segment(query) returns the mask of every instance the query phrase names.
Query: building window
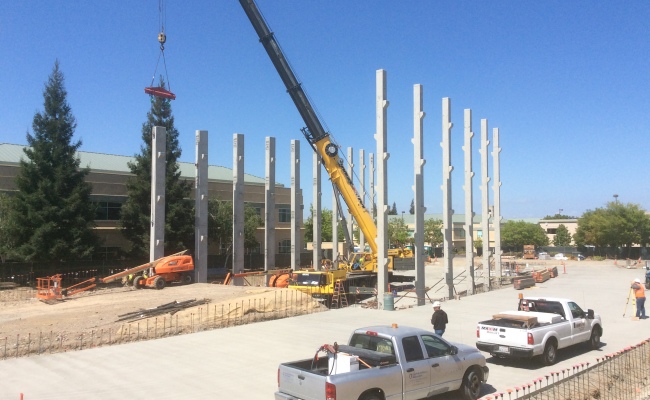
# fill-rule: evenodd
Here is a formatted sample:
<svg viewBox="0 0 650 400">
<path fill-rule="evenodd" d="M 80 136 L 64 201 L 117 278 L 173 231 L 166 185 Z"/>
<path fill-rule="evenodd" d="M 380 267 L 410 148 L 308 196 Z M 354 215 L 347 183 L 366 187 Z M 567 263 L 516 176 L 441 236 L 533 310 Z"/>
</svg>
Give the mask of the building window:
<svg viewBox="0 0 650 400">
<path fill-rule="evenodd" d="M 111 202 L 95 202 L 97 207 L 95 220 L 107 221 L 118 220 L 120 219 L 120 211 L 123 203 Z"/>
<path fill-rule="evenodd" d="M 120 247 L 99 247 L 97 251 L 96 255 L 99 260 L 102 260 L 117 259 L 120 251 Z"/>
<path fill-rule="evenodd" d="M 466 235 L 465 234 L 465 230 L 462 228 L 454 228 L 453 231 L 454 238 L 459 239 L 464 239 Z"/>
<path fill-rule="evenodd" d="M 278 252 L 286 254 L 291 252 L 291 240 L 287 239 L 280 242 L 279 243 L 279 247 Z"/>
<path fill-rule="evenodd" d="M 246 250 L 247 254 L 261 254 L 261 244 L 256 245 L 258 246 L 251 247 L 247 247 Z"/>
<path fill-rule="evenodd" d="M 557 228 L 550 228 L 548 229 L 547 230 L 547 234 L 551 234 L 555 235 L 557 231 Z"/>
<path fill-rule="evenodd" d="M 279 215 L 278 220 L 278 222 L 291 222 L 291 209 L 289 208 L 279 208 L 278 211 Z"/>
<path fill-rule="evenodd" d="M 482 238 L 483 234 L 482 236 L 482 230 L 477 230 L 477 238 Z"/>
</svg>

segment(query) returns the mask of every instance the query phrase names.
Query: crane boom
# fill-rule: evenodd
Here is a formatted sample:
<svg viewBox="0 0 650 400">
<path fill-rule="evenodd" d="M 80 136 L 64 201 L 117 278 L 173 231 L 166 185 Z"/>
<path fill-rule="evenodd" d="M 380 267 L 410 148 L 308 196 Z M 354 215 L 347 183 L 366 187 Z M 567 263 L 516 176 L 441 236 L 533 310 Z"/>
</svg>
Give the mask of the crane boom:
<svg viewBox="0 0 650 400">
<path fill-rule="evenodd" d="M 287 90 L 306 126 L 301 130 L 312 148 L 321 158 L 324 166 L 332 182 L 345 201 L 350 213 L 354 218 L 366 238 L 373 254 L 377 254 L 377 245 L 375 241 L 377 234 L 377 229 L 372 217 L 365 207 L 350 177 L 343 166 L 343 160 L 338 157 L 338 147 L 332 141 L 329 134 L 324 128 L 301 85 L 284 55 L 274 35 L 270 30 L 253 0 L 240 0 L 241 5 L 254 28 L 260 40 L 282 80 Z"/>
</svg>

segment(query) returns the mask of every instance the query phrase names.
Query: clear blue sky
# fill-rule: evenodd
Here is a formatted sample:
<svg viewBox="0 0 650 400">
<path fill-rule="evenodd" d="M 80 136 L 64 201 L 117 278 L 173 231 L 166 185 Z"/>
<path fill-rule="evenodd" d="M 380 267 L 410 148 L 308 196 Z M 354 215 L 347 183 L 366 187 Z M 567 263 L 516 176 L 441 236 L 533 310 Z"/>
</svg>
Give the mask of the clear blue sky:
<svg viewBox="0 0 650 400">
<path fill-rule="evenodd" d="M 494 126 L 500 128 L 502 212 L 505 218 L 541 217 L 559 212 L 579 216 L 586 210 L 604 206 L 616 193 L 620 202 L 632 202 L 650 210 L 648 167 L 650 163 L 650 1 L 555 1 L 533 2 L 507 1 L 436 1 L 258 0 L 258 5 L 336 141 L 345 148 L 354 147 L 356 164 L 359 149 L 375 153 L 375 73 L 379 68 L 388 71 L 388 98 L 389 204 L 396 203 L 398 212 L 408 211 L 413 195 L 413 84 L 424 86 L 425 204 L 429 212 L 441 212 L 441 98 L 452 98 L 452 122 L 453 206 L 457 213 L 463 213 L 463 108 L 473 109 L 475 212 L 480 213 L 480 118 L 488 119 L 491 137 Z M 0 105 L 0 142 L 24 144 L 35 112 L 43 110 L 43 87 L 57 58 L 66 79 L 67 97 L 78 123 L 76 137 L 83 141 L 82 150 L 124 155 L 139 153 L 141 129 L 151 102 L 143 90 L 151 81 L 159 51 L 156 37 L 159 29 L 158 1 L 24 1 L 0 2 L 0 87 L 4 95 Z M 245 134 L 246 172 L 264 177 L 264 136 L 277 137 L 277 181 L 289 186 L 289 148 L 291 139 L 301 139 L 303 192 L 306 212 L 312 200 L 311 150 L 299 130 L 304 125 L 237 0 L 192 1 L 166 0 L 166 57 L 171 89 L 178 95 L 172 106 L 183 152 L 182 161 L 194 162 L 194 131 L 200 129 L 209 130 L 209 164 L 232 166 L 232 133 Z M 324 181 L 323 207 L 331 208 L 331 192 Z"/>
</svg>

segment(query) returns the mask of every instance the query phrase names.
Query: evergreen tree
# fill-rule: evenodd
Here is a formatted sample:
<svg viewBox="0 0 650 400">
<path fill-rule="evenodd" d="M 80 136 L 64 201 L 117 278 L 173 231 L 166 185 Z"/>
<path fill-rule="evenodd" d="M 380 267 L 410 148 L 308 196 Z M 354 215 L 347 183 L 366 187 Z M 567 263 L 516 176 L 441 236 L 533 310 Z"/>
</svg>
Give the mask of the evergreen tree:
<svg viewBox="0 0 650 400">
<path fill-rule="evenodd" d="M 165 197 L 166 201 L 165 212 L 165 254 L 169 254 L 194 247 L 194 221 L 193 206 L 190 198 L 191 182 L 181 178 L 180 169 L 178 163 L 181 153 L 178 140 L 178 132 L 174 126 L 174 119 L 171 108 L 170 100 L 151 96 L 151 108 L 147 115 L 147 120 L 142 126 L 142 138 L 141 153 L 135 155 L 135 161 L 128 164 L 133 176 L 128 179 L 126 184 L 128 197 L 121 210 L 121 225 L 123 234 L 131 244 L 130 253 L 135 256 L 142 256 L 148 254 L 149 246 L 151 215 L 151 200 L 152 130 L 154 126 L 161 126 L 166 128 L 166 164 Z M 165 87 L 165 82 L 161 77 L 159 87 Z"/>
<path fill-rule="evenodd" d="M 394 202 L 391 209 L 389 206 L 388 215 L 397 215 L 396 203 Z"/>
<path fill-rule="evenodd" d="M 27 133 L 28 148 L 24 150 L 27 160 L 21 159 L 20 168 L 15 180 L 17 191 L 10 201 L 8 216 L 7 235 L 12 238 L 13 244 L 10 254 L 26 261 L 53 261 L 72 260 L 91 257 L 99 241 L 93 231 L 96 208 L 90 200 L 91 185 L 85 181 L 89 168 L 80 168 L 80 161 L 75 153 L 81 145 L 81 140 L 73 141 L 76 121 L 67 102 L 67 92 L 64 86 L 64 77 L 57 60 L 43 92 L 44 100 L 44 110 L 35 114 L 32 125 L 33 135 Z"/>
<path fill-rule="evenodd" d="M 412 201 L 410 205 L 409 213 L 412 215 L 414 215 L 415 211 L 414 199 L 412 199 Z"/>
</svg>

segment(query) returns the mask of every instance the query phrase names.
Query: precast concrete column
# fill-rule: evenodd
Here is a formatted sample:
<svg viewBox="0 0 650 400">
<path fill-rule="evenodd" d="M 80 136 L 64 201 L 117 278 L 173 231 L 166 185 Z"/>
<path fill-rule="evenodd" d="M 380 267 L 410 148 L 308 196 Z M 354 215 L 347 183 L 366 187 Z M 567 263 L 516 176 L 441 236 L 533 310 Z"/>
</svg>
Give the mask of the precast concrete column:
<svg viewBox="0 0 650 400">
<path fill-rule="evenodd" d="M 445 268 L 445 278 L 448 288 L 448 298 L 454 299 L 453 264 L 453 227 L 452 218 L 453 212 L 452 205 L 451 174 L 453 170 L 451 163 L 451 130 L 453 125 L 451 121 L 451 103 L 450 98 L 442 98 L 442 140 L 441 144 L 442 150 L 442 186 L 441 184 L 443 205 L 442 209 L 443 215 L 443 247 L 444 255 L 443 260 Z"/>
<path fill-rule="evenodd" d="M 376 172 L 375 163 L 374 153 L 369 153 L 369 190 L 370 188 L 369 197 L 369 210 L 371 215 L 375 220 L 376 216 L 376 200 L 375 176 Z M 368 240 L 373 240 L 373 238 L 368 238 Z"/>
<path fill-rule="evenodd" d="M 387 251 L 388 247 L 387 234 L 386 236 L 388 222 L 387 189 L 387 161 L 389 157 L 387 150 L 387 110 L 389 103 L 387 99 L 386 80 L 386 70 L 376 70 L 376 129 L 375 138 L 377 146 L 378 163 L 377 174 L 377 190 L 378 194 L 377 207 L 377 238 L 375 238 L 377 247 L 377 267 L 378 281 L 377 288 L 378 308 L 383 309 L 384 294 L 388 288 L 388 258 Z M 373 240 L 373 238 L 368 238 L 368 240 Z"/>
<path fill-rule="evenodd" d="M 150 202 L 151 214 L 150 241 L 150 261 L 153 261 L 164 256 L 165 226 L 165 206 L 166 202 L 165 191 L 166 165 L 166 127 L 156 126 L 152 130 L 152 143 L 151 198 Z M 150 275 L 153 275 L 153 271 L 150 271 Z"/>
<path fill-rule="evenodd" d="M 244 246 L 245 242 L 244 233 L 244 211 L 245 207 L 244 202 L 244 135 L 240 134 L 234 134 L 233 139 L 233 232 L 232 245 L 233 251 L 232 270 L 234 274 L 239 274 L 244 272 Z M 232 283 L 237 286 L 242 286 L 244 283 L 243 278 L 235 278 Z"/>
<path fill-rule="evenodd" d="M 417 83 L 414 87 L 414 136 L 412 141 L 414 146 L 414 212 L 415 218 L 414 225 L 414 252 L 416 272 L 416 279 L 415 284 L 417 299 L 417 304 L 420 306 L 425 304 L 425 285 L 424 254 L 424 215 L 426 211 L 424 204 L 423 171 L 426 162 L 423 157 L 423 120 L 425 116 L 423 109 L 423 86 Z"/>
<path fill-rule="evenodd" d="M 321 244 L 322 240 L 321 235 L 321 217 L 322 219 L 321 210 L 321 157 L 315 152 L 313 152 L 313 202 L 312 211 L 313 233 L 313 267 L 317 270 L 321 270 Z"/>
<path fill-rule="evenodd" d="M 275 268 L 276 242 L 275 230 L 276 224 L 275 195 L 275 175 L 276 141 L 274 137 L 266 137 L 265 146 L 265 220 L 264 265 L 265 272 Z"/>
<path fill-rule="evenodd" d="M 300 185 L 300 144 L 299 140 L 291 140 L 291 190 L 291 263 L 291 267 L 294 271 L 300 269 L 300 262 L 301 240 L 300 236 L 301 210 L 301 206 L 299 201 Z"/>
<path fill-rule="evenodd" d="M 208 131 L 198 129 L 195 133 L 195 150 L 196 155 L 195 174 L 195 253 L 194 262 L 195 266 L 194 277 L 194 281 L 200 283 L 207 283 L 208 249 L 208 167 Z"/>
<path fill-rule="evenodd" d="M 483 266 L 485 277 L 487 281 L 485 283 L 489 290 L 491 285 L 490 258 L 490 244 L 489 225 L 490 221 L 489 202 L 489 195 L 488 186 L 490 179 L 488 175 L 488 148 L 489 144 L 488 135 L 488 123 L 487 119 L 481 119 L 481 147 L 479 151 L 481 155 L 481 185 L 480 187 L 482 195 L 481 227 L 482 231 L 483 255 Z"/>
<path fill-rule="evenodd" d="M 502 253 L 501 246 L 501 225 L 500 196 L 500 189 L 501 185 L 500 176 L 500 155 L 501 149 L 499 146 L 499 128 L 493 128 L 493 149 L 492 153 L 493 157 L 494 179 L 493 185 L 494 201 L 494 211 L 493 220 L 494 232 L 495 250 L 494 254 L 495 264 L 495 274 L 498 278 L 500 284 L 502 273 L 501 257 Z"/>
<path fill-rule="evenodd" d="M 366 170 L 365 161 L 365 153 L 363 149 L 360 149 L 359 154 L 359 165 L 360 163 L 359 170 L 360 171 L 359 178 L 360 184 L 361 198 L 365 204 L 362 205 L 367 208 L 367 203 L 365 203 L 366 199 L 365 174 L 365 168 Z M 361 229 L 359 229 L 359 247 L 361 252 L 365 251 L 365 237 Z"/>
<path fill-rule="evenodd" d="M 473 222 L 474 215 L 473 206 L 473 184 L 472 184 L 474 173 L 472 170 L 472 139 L 474 135 L 472 128 L 472 113 L 471 109 L 464 109 L 464 144 L 463 148 L 464 154 L 464 174 L 465 182 L 463 187 L 465 194 L 465 223 L 464 227 L 465 233 L 466 263 L 467 285 L 467 294 L 470 295 L 475 292 L 474 260 Z"/>
<path fill-rule="evenodd" d="M 353 242 L 348 244 L 348 249 L 354 249 L 354 226 L 356 222 L 354 218 L 351 214 L 348 208 L 348 218 L 347 223 L 348 227 L 347 227 L 350 239 Z M 348 146 L 347 153 L 347 157 L 348 165 L 347 163 L 348 168 L 347 169 L 348 175 L 354 183 L 354 173 L 353 152 L 353 148 Z M 348 253 L 348 258 L 352 257 Z"/>
<path fill-rule="evenodd" d="M 338 207 L 337 190 L 333 185 L 332 198 L 332 256 L 333 268 L 338 268 L 339 249 L 338 234 L 339 212 Z"/>
</svg>

